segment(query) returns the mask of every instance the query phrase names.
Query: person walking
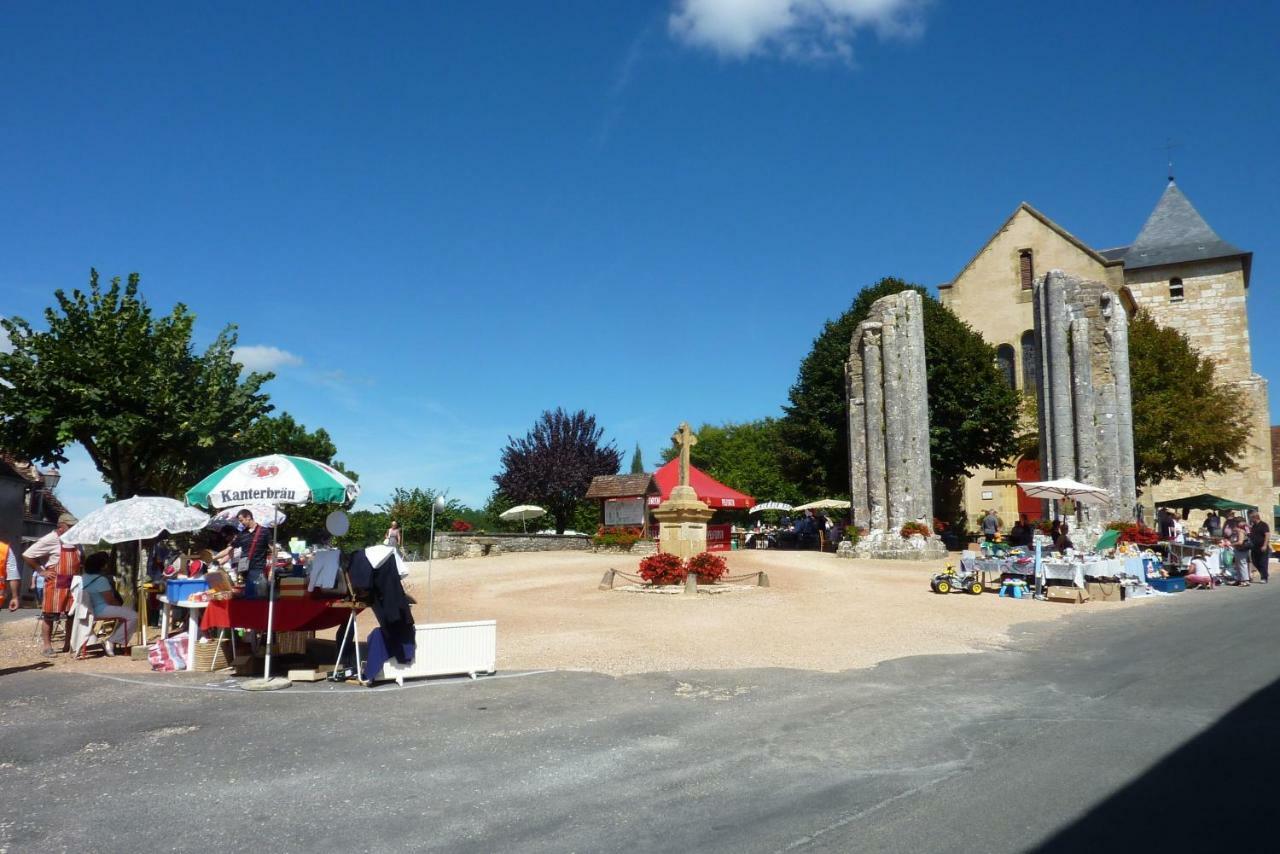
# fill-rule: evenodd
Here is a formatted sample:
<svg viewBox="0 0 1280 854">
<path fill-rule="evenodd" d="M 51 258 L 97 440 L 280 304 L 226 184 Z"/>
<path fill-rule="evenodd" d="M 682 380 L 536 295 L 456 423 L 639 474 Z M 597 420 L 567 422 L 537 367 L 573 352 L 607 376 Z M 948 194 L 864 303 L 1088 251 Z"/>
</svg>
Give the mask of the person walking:
<svg viewBox="0 0 1280 854">
<path fill-rule="evenodd" d="M 1249 541 L 1251 548 L 1251 556 L 1260 576 L 1259 583 L 1266 584 L 1269 580 L 1270 532 L 1269 526 L 1262 519 L 1259 512 L 1255 510 L 1250 513 L 1249 517 L 1251 524 L 1249 534 Z"/>
<path fill-rule="evenodd" d="M 1250 561 L 1252 548 L 1244 520 L 1234 518 L 1229 521 L 1234 523 L 1230 530 L 1227 538 L 1233 549 L 1236 574 L 1236 581 L 1232 586 L 1249 586 L 1251 582 Z"/>
<path fill-rule="evenodd" d="M 62 651 L 67 652 L 70 648 L 71 620 L 71 583 L 74 576 L 79 574 L 82 554 L 80 547 L 63 544 L 60 539 L 77 521 L 69 512 L 59 516 L 55 529 L 34 542 L 23 554 L 23 561 L 42 577 L 44 584 L 41 602 L 42 614 L 41 628 L 42 654 L 50 658 L 55 654 L 52 644 L 53 624 L 59 620 L 65 621 L 65 639 Z"/>
</svg>

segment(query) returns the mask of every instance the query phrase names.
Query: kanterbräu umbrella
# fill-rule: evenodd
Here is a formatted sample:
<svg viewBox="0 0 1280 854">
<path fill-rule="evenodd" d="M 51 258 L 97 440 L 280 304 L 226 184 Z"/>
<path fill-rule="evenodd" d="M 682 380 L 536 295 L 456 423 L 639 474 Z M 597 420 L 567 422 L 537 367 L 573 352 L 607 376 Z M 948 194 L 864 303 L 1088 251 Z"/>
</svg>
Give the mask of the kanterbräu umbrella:
<svg viewBox="0 0 1280 854">
<path fill-rule="evenodd" d="M 209 522 L 208 515 L 175 499 L 141 496 L 113 502 L 89 513 L 59 538 L 65 543 L 79 545 L 93 545 L 104 542 L 113 544 L 157 538 L 163 531 L 173 534 L 200 530 Z"/>
<path fill-rule="evenodd" d="M 211 508 L 223 508 L 248 504 L 259 504 L 271 506 L 318 503 L 345 503 L 356 498 L 360 493 L 359 485 L 327 464 L 306 458 L 287 455 L 269 455 L 231 463 L 210 474 L 185 494 L 189 505 Z"/>
<path fill-rule="evenodd" d="M 224 466 L 205 478 L 186 493 L 187 504 L 215 508 L 224 508 L 247 504 L 261 504 L 271 507 L 317 503 L 345 503 L 358 497 L 360 490 L 355 482 L 325 463 L 297 456 L 277 454 L 242 460 Z M 287 680 L 272 680 L 270 674 L 274 620 L 275 592 L 274 573 L 269 588 L 267 650 L 263 681 L 245 687 L 264 689 L 289 686 Z M 272 527 L 272 551 L 274 555 L 276 528 Z"/>
</svg>

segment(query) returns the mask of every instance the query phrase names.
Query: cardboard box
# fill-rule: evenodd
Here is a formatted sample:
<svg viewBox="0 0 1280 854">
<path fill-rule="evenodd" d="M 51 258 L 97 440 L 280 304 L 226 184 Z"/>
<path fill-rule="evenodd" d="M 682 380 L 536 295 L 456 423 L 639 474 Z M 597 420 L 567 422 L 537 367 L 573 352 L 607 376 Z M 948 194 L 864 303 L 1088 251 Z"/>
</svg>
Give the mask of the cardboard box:
<svg viewBox="0 0 1280 854">
<path fill-rule="evenodd" d="M 1125 601 L 1125 587 L 1117 582 L 1087 582 L 1085 589 L 1090 599 L 1098 601 Z"/>
<path fill-rule="evenodd" d="M 1046 597 L 1049 601 L 1073 604 L 1082 604 L 1090 600 L 1089 593 L 1085 589 L 1063 586 L 1051 586 L 1046 589 Z"/>
</svg>

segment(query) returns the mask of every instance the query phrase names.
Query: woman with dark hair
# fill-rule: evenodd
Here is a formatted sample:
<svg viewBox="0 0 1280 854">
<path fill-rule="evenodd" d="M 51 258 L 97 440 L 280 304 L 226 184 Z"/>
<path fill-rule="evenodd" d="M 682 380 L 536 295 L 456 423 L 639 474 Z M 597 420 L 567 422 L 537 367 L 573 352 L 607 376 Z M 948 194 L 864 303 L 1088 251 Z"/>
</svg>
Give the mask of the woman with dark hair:
<svg viewBox="0 0 1280 854">
<path fill-rule="evenodd" d="M 1057 535 L 1054 540 L 1054 550 L 1061 553 L 1065 553 L 1069 549 L 1073 549 L 1073 544 L 1069 536 L 1069 527 L 1066 522 L 1062 522 Z"/>
<path fill-rule="evenodd" d="M 115 618 L 121 621 L 109 639 L 104 642 L 104 649 L 107 655 L 114 655 L 115 644 L 127 645 L 128 639 L 138 619 L 137 612 L 124 607 L 112 580 L 115 571 L 110 562 L 110 553 L 98 552 L 87 557 L 83 565 L 82 590 L 89 600 L 94 617 L 99 620 Z"/>
</svg>

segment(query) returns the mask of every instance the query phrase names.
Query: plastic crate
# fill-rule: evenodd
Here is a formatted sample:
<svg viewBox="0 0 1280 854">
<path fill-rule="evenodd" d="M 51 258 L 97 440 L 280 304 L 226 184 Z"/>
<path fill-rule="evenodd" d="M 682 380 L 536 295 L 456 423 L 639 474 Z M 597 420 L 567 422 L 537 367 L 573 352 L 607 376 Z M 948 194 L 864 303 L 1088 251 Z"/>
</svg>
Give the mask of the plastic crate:
<svg viewBox="0 0 1280 854">
<path fill-rule="evenodd" d="M 1170 577 L 1168 578 L 1157 578 L 1148 580 L 1148 583 L 1152 589 L 1167 593 L 1178 593 L 1186 590 L 1186 582 L 1184 578 L 1180 577 Z"/>
<path fill-rule="evenodd" d="M 203 578 L 195 579 L 173 579 L 167 580 L 165 594 L 171 604 L 176 604 L 189 598 L 193 594 L 207 590 L 209 585 L 207 580 Z"/>
</svg>

